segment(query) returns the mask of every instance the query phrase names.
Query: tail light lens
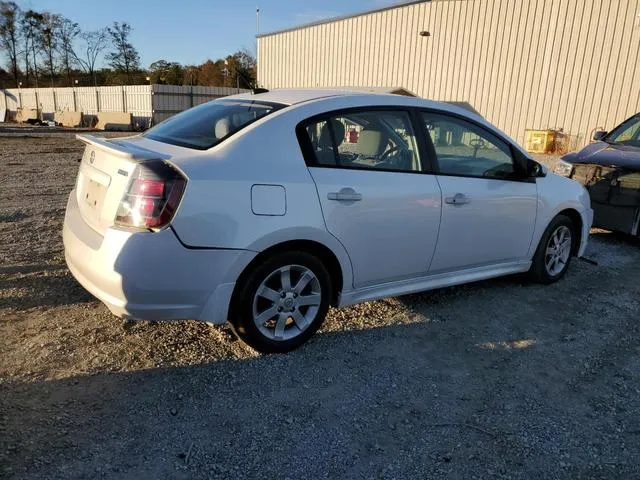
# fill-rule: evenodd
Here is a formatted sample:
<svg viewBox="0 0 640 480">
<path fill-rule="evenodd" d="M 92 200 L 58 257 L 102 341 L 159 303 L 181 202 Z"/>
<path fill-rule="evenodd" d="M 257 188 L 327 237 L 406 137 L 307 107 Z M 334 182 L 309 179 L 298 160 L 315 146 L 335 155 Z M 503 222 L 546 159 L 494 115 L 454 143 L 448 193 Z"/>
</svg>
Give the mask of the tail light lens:
<svg viewBox="0 0 640 480">
<path fill-rule="evenodd" d="M 134 171 L 129 186 L 120 203 L 116 215 L 115 224 L 121 226 L 148 229 L 159 229 L 169 224 L 177 209 L 185 189 L 186 179 L 176 170 L 169 165 L 161 161 L 153 161 L 139 164 Z"/>
</svg>

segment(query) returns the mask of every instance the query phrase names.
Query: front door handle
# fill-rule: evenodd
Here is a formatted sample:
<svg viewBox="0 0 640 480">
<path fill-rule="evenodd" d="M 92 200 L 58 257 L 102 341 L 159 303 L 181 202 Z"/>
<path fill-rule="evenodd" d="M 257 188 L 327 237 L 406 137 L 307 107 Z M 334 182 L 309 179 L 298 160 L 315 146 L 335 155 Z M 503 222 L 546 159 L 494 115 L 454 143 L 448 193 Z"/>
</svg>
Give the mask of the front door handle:
<svg viewBox="0 0 640 480">
<path fill-rule="evenodd" d="M 341 201 L 358 201 L 362 200 L 362 195 L 354 190 L 353 188 L 347 187 L 337 192 L 329 192 L 326 197 L 330 200 Z"/>
<path fill-rule="evenodd" d="M 470 203 L 470 199 L 465 195 L 461 193 L 456 193 L 454 196 L 450 197 L 445 197 L 445 203 L 455 205 L 462 205 Z"/>
</svg>

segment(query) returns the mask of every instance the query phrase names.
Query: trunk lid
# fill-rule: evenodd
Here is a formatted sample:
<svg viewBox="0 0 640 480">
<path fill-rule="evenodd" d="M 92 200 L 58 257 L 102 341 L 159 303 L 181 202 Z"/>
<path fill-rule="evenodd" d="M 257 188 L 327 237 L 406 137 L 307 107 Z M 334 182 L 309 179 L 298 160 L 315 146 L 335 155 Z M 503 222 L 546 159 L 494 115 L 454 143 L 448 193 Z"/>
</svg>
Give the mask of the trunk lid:
<svg viewBox="0 0 640 480">
<path fill-rule="evenodd" d="M 88 135 L 77 135 L 77 138 L 87 145 L 81 161 L 76 186 L 76 197 L 80 212 L 86 223 L 97 232 L 102 234 L 113 225 L 118 207 L 127 189 L 130 179 L 137 164 L 147 160 L 158 159 L 167 160 L 171 155 L 149 149 L 136 144 L 135 139 L 113 139 L 109 140 Z"/>
</svg>

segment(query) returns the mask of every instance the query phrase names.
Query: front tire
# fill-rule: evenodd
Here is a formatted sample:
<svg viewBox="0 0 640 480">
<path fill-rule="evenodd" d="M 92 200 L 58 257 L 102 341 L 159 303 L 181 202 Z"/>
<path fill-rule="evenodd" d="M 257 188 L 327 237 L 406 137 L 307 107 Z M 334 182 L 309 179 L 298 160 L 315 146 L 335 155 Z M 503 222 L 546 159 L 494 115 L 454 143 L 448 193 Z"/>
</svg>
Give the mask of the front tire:
<svg viewBox="0 0 640 480">
<path fill-rule="evenodd" d="M 529 273 L 530 277 L 535 281 L 544 284 L 551 284 L 561 279 L 565 274 L 569 266 L 576 245 L 577 237 L 574 224 L 570 218 L 562 214 L 555 217 L 551 222 L 543 234 L 535 253 Z"/>
<path fill-rule="evenodd" d="M 332 288 L 329 273 L 321 262 L 313 255 L 300 251 L 277 253 L 258 264 L 242 282 L 234 297 L 230 320 L 236 333 L 244 342 L 261 353 L 282 353 L 290 351 L 305 343 L 317 330 L 325 319 L 330 304 Z"/>
</svg>

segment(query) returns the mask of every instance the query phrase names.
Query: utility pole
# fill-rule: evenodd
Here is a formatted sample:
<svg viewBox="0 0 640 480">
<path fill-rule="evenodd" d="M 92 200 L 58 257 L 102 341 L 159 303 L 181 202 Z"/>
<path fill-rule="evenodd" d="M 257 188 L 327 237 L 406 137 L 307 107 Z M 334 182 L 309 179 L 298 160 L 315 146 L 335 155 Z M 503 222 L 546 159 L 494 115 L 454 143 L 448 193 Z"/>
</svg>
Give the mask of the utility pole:
<svg viewBox="0 0 640 480">
<path fill-rule="evenodd" d="M 257 65 L 259 57 L 258 46 L 258 36 L 260 32 L 260 25 L 259 18 L 260 10 L 258 6 L 256 9 L 256 38 L 255 42 L 256 64 L 256 76 L 255 83 L 254 87 L 258 87 L 257 70 Z"/>
</svg>

